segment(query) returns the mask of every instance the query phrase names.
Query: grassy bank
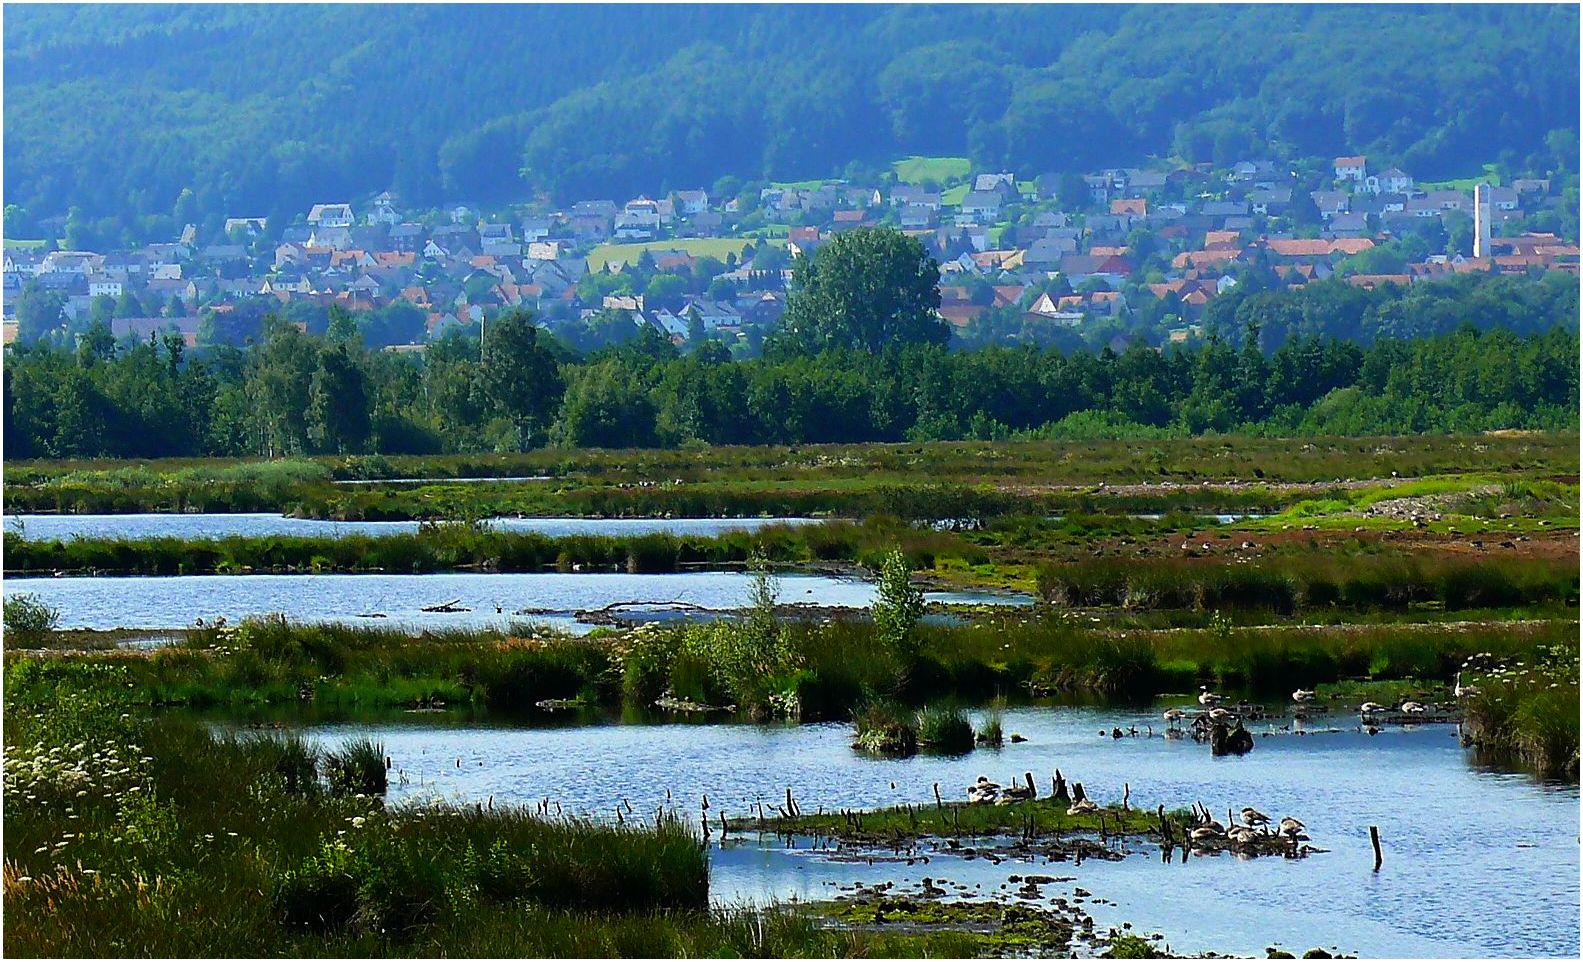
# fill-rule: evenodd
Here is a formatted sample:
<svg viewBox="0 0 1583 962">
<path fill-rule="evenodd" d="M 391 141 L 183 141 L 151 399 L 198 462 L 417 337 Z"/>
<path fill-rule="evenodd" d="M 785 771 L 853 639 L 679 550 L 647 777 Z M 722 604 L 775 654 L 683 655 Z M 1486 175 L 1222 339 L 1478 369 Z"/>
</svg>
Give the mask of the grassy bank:
<svg viewBox="0 0 1583 962">
<path fill-rule="evenodd" d="M 1222 618 L 1207 628 L 1101 630 L 1083 617 L 1025 614 L 996 615 L 967 626 L 917 625 L 918 656 L 909 658 L 884 643 L 872 622 L 792 623 L 758 635 L 750 624 L 650 627 L 594 639 L 517 636 L 499 632 L 404 633 L 384 628 L 293 624 L 276 619 L 255 620 L 223 635 L 212 629 L 190 632 L 190 643 L 154 652 L 8 653 L 8 684 L 21 691 L 101 684 L 100 669 L 120 671 L 137 703 L 195 707 L 293 705 L 307 699 L 320 709 L 354 711 L 439 702 L 503 712 L 531 711 L 541 699 L 571 699 L 595 706 L 647 705 L 667 693 L 697 702 L 796 715 L 806 720 L 851 718 L 856 709 L 877 698 L 894 698 L 910 706 L 950 699 L 981 703 L 1000 695 L 1044 691 L 1093 691 L 1131 698 L 1194 689 L 1200 684 L 1282 699 L 1293 689 L 1348 679 L 1412 679 L 1431 685 L 1446 685 L 1467 658 L 1482 652 L 1532 665 L 1546 647 L 1577 651 L 1577 621 L 1235 627 Z"/>
<path fill-rule="evenodd" d="M 1524 660 L 1485 650 L 1466 659 L 1459 676 L 1460 683 L 1475 690 L 1465 696 L 1466 723 L 1463 736 L 1489 759 L 1516 761 L 1545 775 L 1575 781 L 1579 778 L 1579 651 L 1576 645 L 1557 644 L 1541 647 Z"/>
<path fill-rule="evenodd" d="M 219 735 L 188 721 L 146 721 L 124 696 L 124 666 L 96 665 L 105 684 L 14 685 L 8 672 L 6 691 L 4 890 L 7 952 L 19 956 L 132 957 L 409 956 L 536 957 L 741 955 L 778 956 L 971 955 L 979 941 L 964 932 L 925 936 L 831 931 L 798 914 L 777 910 L 709 911 L 707 856 L 693 832 L 673 821 L 621 826 L 534 818 L 523 810 L 422 805 L 392 807 L 319 778 L 312 746 L 284 739 Z"/>
<path fill-rule="evenodd" d="M 1502 480 L 1578 478 L 1577 434 L 1516 434 L 1478 436 L 1276 439 L 1242 437 L 1059 443 L 1034 441 L 694 448 L 664 451 L 542 450 L 519 455 L 321 458 L 279 462 L 192 460 L 133 462 L 25 462 L 6 465 L 5 493 L 8 510 L 36 512 L 265 511 L 354 519 L 532 515 L 731 515 L 832 513 L 855 516 L 878 512 L 925 518 L 978 517 L 1009 513 L 1050 514 L 1080 510 L 1098 492 L 1114 510 L 1270 511 L 1344 490 L 1348 479 L 1390 479 L 1487 472 Z M 548 482 L 448 485 L 444 479 L 546 477 Z M 396 479 L 437 479 L 429 484 L 380 485 Z M 370 482 L 363 485 L 332 485 L 336 480 Z"/>
</svg>

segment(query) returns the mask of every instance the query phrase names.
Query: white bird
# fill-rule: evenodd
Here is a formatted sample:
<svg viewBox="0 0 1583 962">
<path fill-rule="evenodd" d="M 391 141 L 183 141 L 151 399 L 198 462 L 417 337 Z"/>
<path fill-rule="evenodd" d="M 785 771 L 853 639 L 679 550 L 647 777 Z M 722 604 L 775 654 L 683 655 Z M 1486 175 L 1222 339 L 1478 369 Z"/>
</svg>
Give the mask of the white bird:
<svg viewBox="0 0 1583 962">
<path fill-rule="evenodd" d="M 1285 816 L 1279 824 L 1279 832 L 1284 835 L 1295 836 L 1307 827 L 1298 820 L 1289 816 Z"/>
<path fill-rule="evenodd" d="M 1241 813 L 1243 819 L 1247 826 L 1251 826 L 1264 825 L 1270 823 L 1270 818 L 1266 815 L 1251 807 L 1245 807 Z"/>
<path fill-rule="evenodd" d="M 1222 700 L 1222 696 L 1216 693 L 1210 692 L 1206 686 L 1201 686 L 1200 694 L 1197 697 L 1199 704 L 1205 706 L 1211 706 L 1216 705 Z"/>
<path fill-rule="evenodd" d="M 1360 707 L 1360 713 L 1366 715 L 1386 711 L 1385 707 L 1375 702 L 1370 701 L 1363 703 Z"/>
<path fill-rule="evenodd" d="M 1305 703 L 1313 700 L 1316 696 L 1316 692 L 1312 690 L 1297 689 L 1292 694 L 1293 701 L 1299 703 Z"/>
<path fill-rule="evenodd" d="M 1400 707 L 1404 713 L 1413 714 L 1422 714 L 1426 712 L 1425 706 L 1418 702 L 1414 701 L 1404 701 Z"/>
<path fill-rule="evenodd" d="M 1211 721 L 1220 722 L 1226 721 L 1235 717 L 1232 712 L 1220 707 L 1215 707 L 1208 712 L 1208 717 Z"/>
<path fill-rule="evenodd" d="M 1093 813 L 1098 811 L 1098 806 L 1090 800 L 1085 798 L 1071 805 L 1067 811 L 1068 816 L 1073 816 Z"/>
<path fill-rule="evenodd" d="M 1178 722 L 1183 718 L 1185 714 L 1183 710 L 1179 708 L 1172 708 L 1167 710 L 1163 713 L 1163 717 L 1166 721 L 1174 724 Z"/>
<path fill-rule="evenodd" d="M 1461 672 L 1459 671 L 1456 676 L 1453 692 L 1454 698 L 1460 699 L 1474 695 L 1478 693 L 1478 688 L 1471 686 L 1463 686 L 1460 680 Z"/>
</svg>

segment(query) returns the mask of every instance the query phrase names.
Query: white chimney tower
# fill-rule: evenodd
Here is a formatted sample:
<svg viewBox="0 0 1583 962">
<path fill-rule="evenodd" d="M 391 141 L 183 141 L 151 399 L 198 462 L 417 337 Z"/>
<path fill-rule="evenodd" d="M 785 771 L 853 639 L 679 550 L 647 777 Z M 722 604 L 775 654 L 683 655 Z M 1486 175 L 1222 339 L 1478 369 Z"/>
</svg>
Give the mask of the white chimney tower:
<svg viewBox="0 0 1583 962">
<path fill-rule="evenodd" d="M 1473 257 L 1478 258 L 1490 257 L 1491 237 L 1491 207 L 1488 184 L 1479 183 L 1474 188 L 1474 228 Z"/>
</svg>

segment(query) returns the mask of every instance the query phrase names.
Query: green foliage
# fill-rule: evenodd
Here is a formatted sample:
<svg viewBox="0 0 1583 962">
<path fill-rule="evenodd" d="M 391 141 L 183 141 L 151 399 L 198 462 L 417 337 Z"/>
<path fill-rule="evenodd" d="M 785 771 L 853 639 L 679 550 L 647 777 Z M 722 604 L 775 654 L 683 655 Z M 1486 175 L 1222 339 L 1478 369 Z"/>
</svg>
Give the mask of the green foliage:
<svg viewBox="0 0 1583 962">
<path fill-rule="evenodd" d="M 911 569 L 904 554 L 898 550 L 890 552 L 884 559 L 876 588 L 876 596 L 871 612 L 880 644 L 895 655 L 904 666 L 918 659 L 919 649 L 916 627 L 923 613 L 924 602 L 922 591 L 911 583 Z"/>
<path fill-rule="evenodd" d="M 171 236 L 186 222 L 213 223 L 239 209 L 288 216 L 327 196 L 363 196 L 393 186 L 404 200 L 431 205 L 459 195 L 500 202 L 546 188 L 560 200 L 656 193 L 662 184 L 711 184 L 723 174 L 793 180 L 909 155 L 968 155 L 976 167 L 1042 174 L 1132 164 L 1148 154 L 1223 162 L 1269 154 L 1328 158 L 1351 150 L 1399 162 L 1424 179 L 1465 174 L 1469 160 L 1505 151 L 1560 168 L 1547 135 L 1576 129 L 1577 16 L 1571 8 L 1387 10 L 1360 35 L 1349 9 L 1285 10 L 1096 7 L 1073 10 L 872 8 L 832 21 L 814 12 L 770 7 L 713 11 L 700 23 L 666 12 L 579 11 L 573 18 L 528 8 L 456 12 L 436 20 L 417 10 L 389 10 L 372 19 L 335 8 L 309 13 L 240 8 L 216 19 L 129 8 L 86 27 L 68 11 L 25 10 L 4 40 L 7 60 L 22 67 L 8 99 L 14 131 L 5 157 L 16 202 L 35 220 L 69 213 L 65 240 L 90 247 L 125 230 Z M 290 34 L 306 38 L 278 61 L 252 63 L 240 38 Z M 505 47 L 477 57 L 480 38 L 543 37 L 532 69 Z M 1467 85 L 1467 75 L 1501 74 L 1512 62 L 1530 65 L 1530 83 Z M 350 81 L 301 89 L 294 79 L 333 61 Z M 653 58 L 610 58 L 600 52 L 643 44 L 665 52 Z M 356 31 L 367 45 L 350 52 L 334 39 Z M 959 170 L 934 164 L 915 173 L 940 178 Z M 1469 50 L 1457 42 L 1476 30 L 1488 41 Z M 1262 77 L 1251 89 L 1222 82 L 1225 77 Z M 377 104 L 361 94 L 369 86 L 384 92 Z"/>
<path fill-rule="evenodd" d="M 943 344 L 949 339 L 948 327 L 935 315 L 940 305 L 938 265 L 918 240 L 891 229 L 861 229 L 842 233 L 809 256 L 799 257 L 794 264 L 786 310 L 778 335 L 787 347 L 813 353 L 838 347 L 875 353 L 891 346 Z"/>
<path fill-rule="evenodd" d="M 879 700 L 871 700 L 857 709 L 853 715 L 855 730 L 854 747 L 874 754 L 899 755 L 911 755 L 917 751 L 919 739 L 919 715 L 894 702 Z"/>
<path fill-rule="evenodd" d="M 960 708 L 950 705 L 929 705 L 917 711 L 917 745 L 932 751 L 950 754 L 958 754 L 973 750 L 975 738 L 972 726 Z"/>
<path fill-rule="evenodd" d="M 339 794 L 383 797 L 388 787 L 386 754 L 382 745 L 367 738 L 358 738 L 349 741 L 339 749 L 325 753 L 323 757 L 323 766 L 330 791 Z"/>
<path fill-rule="evenodd" d="M 3 622 L 6 636 L 5 642 L 8 647 L 37 647 L 47 640 L 59 622 L 60 612 L 39 599 L 36 595 L 26 592 L 9 594 L 3 600 Z"/>
</svg>

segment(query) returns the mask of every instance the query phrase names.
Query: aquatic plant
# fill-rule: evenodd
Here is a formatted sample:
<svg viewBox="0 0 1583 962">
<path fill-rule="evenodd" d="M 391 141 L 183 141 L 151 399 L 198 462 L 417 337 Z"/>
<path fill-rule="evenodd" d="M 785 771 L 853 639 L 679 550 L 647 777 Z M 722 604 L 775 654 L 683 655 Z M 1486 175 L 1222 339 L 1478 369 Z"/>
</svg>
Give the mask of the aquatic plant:
<svg viewBox="0 0 1583 962">
<path fill-rule="evenodd" d="M 383 745 L 363 736 L 348 741 L 340 748 L 326 752 L 323 757 L 323 766 L 331 793 L 381 797 L 387 792 L 388 784 L 386 756 Z"/>
<path fill-rule="evenodd" d="M 871 753 L 893 755 L 910 755 L 917 751 L 919 741 L 918 714 L 890 701 L 873 700 L 854 711 L 855 740 L 854 747 Z"/>
<path fill-rule="evenodd" d="M 916 738 L 919 746 L 938 752 L 957 754 L 971 751 L 974 745 L 974 731 L 965 714 L 959 708 L 949 705 L 931 705 L 918 710 L 916 722 Z"/>
</svg>

